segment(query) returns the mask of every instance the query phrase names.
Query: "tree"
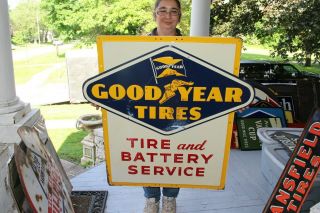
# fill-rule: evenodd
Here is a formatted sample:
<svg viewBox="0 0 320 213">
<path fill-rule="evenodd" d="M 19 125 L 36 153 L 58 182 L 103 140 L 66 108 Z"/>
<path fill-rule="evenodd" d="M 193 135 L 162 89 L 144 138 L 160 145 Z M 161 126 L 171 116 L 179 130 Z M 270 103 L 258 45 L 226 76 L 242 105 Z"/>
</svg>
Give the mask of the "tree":
<svg viewBox="0 0 320 213">
<path fill-rule="evenodd" d="M 33 1 L 25 0 L 21 2 L 10 12 L 11 29 L 12 31 L 13 42 L 16 43 L 21 44 L 30 42 L 34 42 L 39 40 L 39 29 L 41 24 L 42 26 L 39 10 L 39 2 L 37 1 Z M 44 27 L 43 25 L 42 28 Z"/>
<path fill-rule="evenodd" d="M 214 35 L 237 36 L 247 35 L 251 34 L 255 32 L 255 23 L 262 19 L 261 2 L 254 0 L 232 0 L 228 1 L 224 0 L 215 0 L 212 5 L 211 14 L 210 19 L 211 17 L 211 34 Z"/>
<path fill-rule="evenodd" d="M 148 34 L 155 25 L 152 15 L 152 12 L 154 0 L 47 0 L 42 2 L 42 8 L 47 11 L 47 17 L 51 27 L 59 36 L 66 40 L 79 39 L 86 42 L 94 42 L 97 35 L 139 35 Z M 190 0 L 182 0 L 182 6 L 187 9 L 183 12 L 184 17 L 180 25 L 183 33 L 188 35 L 190 14 Z"/>
<path fill-rule="evenodd" d="M 80 28 L 76 22 L 77 17 L 75 15 L 80 6 L 80 5 L 77 0 L 50 0 L 46 1 L 41 1 L 41 7 L 46 13 L 47 14 L 46 19 L 49 24 L 50 29 L 56 34 L 56 35 L 61 36 L 67 39 L 73 39 L 76 33 L 79 29 Z"/>
<path fill-rule="evenodd" d="M 66 40 L 79 39 L 85 41 L 94 41 L 96 36 L 100 34 L 125 35 L 134 35 L 142 33 L 144 30 L 143 26 L 147 25 L 148 21 L 152 20 L 151 9 L 151 4 L 152 0 L 141 0 L 137 1 L 127 0 L 112 1 L 108 0 L 48 0 L 42 2 L 42 7 L 48 12 L 48 19 L 54 31 L 61 37 Z"/>
<path fill-rule="evenodd" d="M 218 0 L 213 3 L 211 19 L 213 24 L 212 29 L 212 34 L 221 34 L 233 36 L 245 36 L 254 34 L 263 42 L 271 43 L 274 50 L 273 55 L 278 55 L 287 60 L 289 53 L 293 54 L 294 58 L 300 61 L 305 60 L 305 66 L 311 66 L 311 56 L 314 56 L 317 61 L 319 59 L 320 43 L 320 15 L 319 1 L 315 0 L 260 0 L 256 1 L 252 0 L 231 0 L 227 2 L 223 0 Z"/>
<path fill-rule="evenodd" d="M 265 9 L 265 16 L 268 21 L 264 21 L 264 26 L 261 31 L 261 36 L 265 36 L 278 33 L 279 37 L 277 42 L 274 46 L 275 54 L 277 54 L 284 58 L 288 58 L 288 53 L 293 53 L 294 58 L 300 62 L 305 61 L 305 66 L 311 66 L 311 59 L 313 55 L 317 61 L 319 59 L 320 49 L 320 2 L 317 0 L 296 0 L 292 1 L 276 0 L 268 1 L 269 5 Z"/>
</svg>

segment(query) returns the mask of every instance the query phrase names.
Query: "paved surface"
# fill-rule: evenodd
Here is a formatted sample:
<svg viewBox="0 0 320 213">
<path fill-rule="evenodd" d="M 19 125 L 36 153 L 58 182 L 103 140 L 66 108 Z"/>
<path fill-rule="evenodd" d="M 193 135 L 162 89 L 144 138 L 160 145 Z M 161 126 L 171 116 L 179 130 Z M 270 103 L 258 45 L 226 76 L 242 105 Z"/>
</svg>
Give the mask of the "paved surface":
<svg viewBox="0 0 320 213">
<path fill-rule="evenodd" d="M 63 159 L 60 159 L 61 162 L 67 174 L 67 175 L 69 178 L 70 179 L 78 175 L 79 175 L 87 170 L 88 169 L 83 168 L 83 167 L 68 161 Z"/>
</svg>

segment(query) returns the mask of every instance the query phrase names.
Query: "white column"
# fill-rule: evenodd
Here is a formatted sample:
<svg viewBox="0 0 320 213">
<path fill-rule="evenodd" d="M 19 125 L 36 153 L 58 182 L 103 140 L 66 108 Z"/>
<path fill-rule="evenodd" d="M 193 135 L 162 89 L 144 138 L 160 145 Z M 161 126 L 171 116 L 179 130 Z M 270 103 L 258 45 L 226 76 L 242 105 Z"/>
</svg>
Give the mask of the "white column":
<svg viewBox="0 0 320 213">
<path fill-rule="evenodd" d="M 13 154 L 13 144 L 18 144 L 21 140 L 16 130 L 23 125 L 32 126 L 39 120 L 40 116 L 39 110 L 31 110 L 30 105 L 22 102 L 19 99 L 16 95 L 13 67 L 11 44 L 9 22 L 8 5 L 7 0 L 0 0 L 0 198 L 0 212 L 17 212 L 17 207 L 8 186 L 8 167 L 7 163 Z"/>
<path fill-rule="evenodd" d="M 19 143 L 21 139 L 17 133 L 17 129 L 22 126 L 32 126 L 37 123 L 40 118 L 40 111 L 37 109 L 31 109 L 29 103 L 25 103 L 19 100 L 16 94 L 14 76 L 10 34 L 8 4 L 7 0 L 0 0 L 0 144 L 12 144 Z"/>
<path fill-rule="evenodd" d="M 212 0 L 192 0 L 191 20 L 191 25 L 190 36 L 209 36 L 210 18 L 210 7 Z"/>
<path fill-rule="evenodd" d="M 19 101 L 19 99 L 16 95 L 15 85 L 14 78 L 12 56 L 11 44 L 9 22 L 8 5 L 7 0 L 1 0 L 0 3 L 0 115 L 4 114 L 18 111 L 24 108 L 25 105 Z"/>
</svg>

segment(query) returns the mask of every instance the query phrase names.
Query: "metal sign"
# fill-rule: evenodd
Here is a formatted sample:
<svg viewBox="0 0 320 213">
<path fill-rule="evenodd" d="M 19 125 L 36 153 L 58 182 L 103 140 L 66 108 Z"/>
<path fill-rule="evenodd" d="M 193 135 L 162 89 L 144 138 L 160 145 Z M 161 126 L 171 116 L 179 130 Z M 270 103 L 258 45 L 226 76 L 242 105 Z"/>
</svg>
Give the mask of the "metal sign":
<svg viewBox="0 0 320 213">
<path fill-rule="evenodd" d="M 285 111 L 285 115 L 288 122 L 289 123 L 293 123 L 296 119 L 296 111 L 294 103 L 294 100 L 292 96 L 278 96 L 278 99 L 282 107 Z"/>
<path fill-rule="evenodd" d="M 244 110 L 240 111 L 239 110 L 236 114 L 237 118 L 264 118 L 271 117 L 269 118 L 275 117 L 279 117 L 281 120 L 282 127 L 286 127 L 286 121 L 284 112 L 282 108 L 277 108 L 273 107 L 267 108 L 253 107 L 251 107 Z"/>
<path fill-rule="evenodd" d="M 22 208 L 29 206 L 32 212 L 74 212 L 71 200 L 66 187 L 63 181 L 62 176 L 54 160 L 46 149 L 46 148 L 40 140 L 36 131 L 29 127 L 19 127 L 18 133 L 22 140 L 21 146 L 15 145 L 15 151 L 14 155 L 16 165 L 20 180 L 26 199 L 26 201 L 22 204 Z"/>
<path fill-rule="evenodd" d="M 181 37 L 149 37 L 103 36 L 98 38 L 98 50 L 100 74 L 89 79 L 84 83 L 83 88 L 84 97 L 89 101 L 103 108 L 104 129 L 107 165 L 110 184 L 119 185 L 159 185 L 163 186 L 178 185 L 188 187 L 224 188 L 226 161 L 229 151 L 233 115 L 228 114 L 249 104 L 253 101 L 254 93 L 252 87 L 247 83 L 237 78 L 239 63 L 241 43 L 238 39 L 197 38 Z"/>
<path fill-rule="evenodd" d="M 319 171 L 320 165 L 320 145 L 319 141 L 320 133 L 320 109 L 318 108 L 313 114 L 305 128 L 294 150 L 281 175 L 277 184 L 264 209 L 263 213 L 270 213 L 299 212 L 308 194 Z"/>
<path fill-rule="evenodd" d="M 289 155 L 291 155 L 293 152 L 296 146 L 297 142 L 299 138 L 299 136 L 295 134 L 289 133 L 284 131 L 278 130 L 271 134 L 270 133 L 270 138 L 271 138 L 276 141 L 277 141 L 281 144 L 287 149 Z"/>
<path fill-rule="evenodd" d="M 238 118 L 237 121 L 238 132 L 239 138 L 239 142 L 241 150 L 258 150 L 262 148 L 262 145 L 258 138 L 257 131 L 258 128 L 269 127 L 282 127 L 281 120 L 280 118 L 276 117 L 270 118 L 272 117 L 267 117 L 263 118 Z"/>
</svg>

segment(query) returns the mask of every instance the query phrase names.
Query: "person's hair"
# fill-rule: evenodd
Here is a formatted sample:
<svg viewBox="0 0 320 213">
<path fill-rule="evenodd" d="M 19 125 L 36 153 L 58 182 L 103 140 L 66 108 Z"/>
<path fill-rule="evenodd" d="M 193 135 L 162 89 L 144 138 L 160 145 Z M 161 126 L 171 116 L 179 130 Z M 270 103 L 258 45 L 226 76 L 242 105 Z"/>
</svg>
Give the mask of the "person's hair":
<svg viewBox="0 0 320 213">
<path fill-rule="evenodd" d="M 156 16 L 156 12 L 155 12 L 157 8 L 162 0 L 156 0 L 155 2 L 153 14 L 154 20 Z M 174 0 L 176 3 L 180 11 L 179 18 L 179 22 L 181 18 L 181 5 L 180 0 Z"/>
</svg>

